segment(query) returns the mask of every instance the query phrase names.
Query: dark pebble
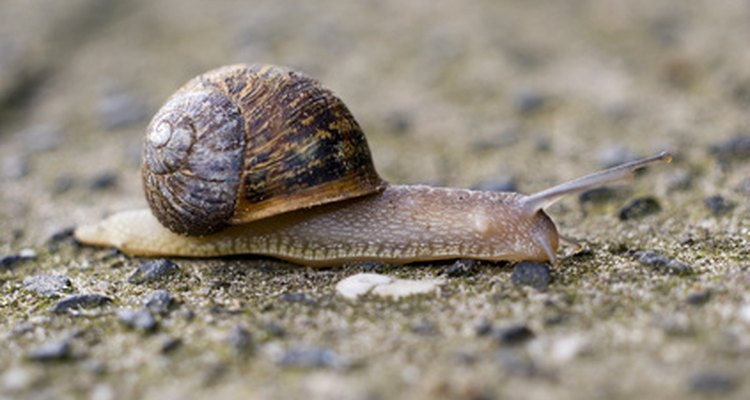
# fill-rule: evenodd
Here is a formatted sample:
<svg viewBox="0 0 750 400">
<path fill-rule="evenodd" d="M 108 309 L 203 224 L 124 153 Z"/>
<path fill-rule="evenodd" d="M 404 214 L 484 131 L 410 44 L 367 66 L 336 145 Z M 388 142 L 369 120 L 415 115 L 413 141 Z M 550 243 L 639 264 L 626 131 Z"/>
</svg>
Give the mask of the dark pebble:
<svg viewBox="0 0 750 400">
<path fill-rule="evenodd" d="M 493 326 L 489 321 L 483 320 L 477 323 L 474 327 L 475 334 L 478 336 L 486 336 L 493 332 Z"/>
<path fill-rule="evenodd" d="M 540 291 L 543 291 L 547 289 L 552 279 L 549 265 L 545 263 L 524 261 L 515 265 L 511 278 L 512 284 L 518 286 L 528 286 Z"/>
<path fill-rule="evenodd" d="M 623 221 L 627 220 L 638 219 L 658 212 L 662 209 L 659 203 L 654 197 L 642 197 L 633 200 L 622 208 L 619 212 L 619 219 Z"/>
<path fill-rule="evenodd" d="M 10 269 L 14 267 L 18 264 L 22 262 L 32 260 L 36 258 L 35 252 L 31 250 L 23 250 L 16 254 L 12 254 L 4 255 L 0 256 L 0 270 L 6 269 Z"/>
<path fill-rule="evenodd" d="M 444 270 L 443 274 L 451 278 L 472 276 L 477 273 L 478 268 L 477 267 L 478 264 L 477 261 L 469 259 L 459 259 L 449 266 Z"/>
<path fill-rule="evenodd" d="M 138 267 L 128 278 L 128 282 L 132 284 L 139 284 L 161 280 L 165 279 L 179 272 L 179 267 L 174 263 L 165 259 L 159 259 L 155 260 L 149 260 L 141 263 Z"/>
<path fill-rule="evenodd" d="M 65 360 L 71 357 L 71 339 L 69 338 L 49 341 L 39 345 L 31 349 L 28 354 L 29 360 L 34 361 L 41 362 L 60 361 Z"/>
<path fill-rule="evenodd" d="M 120 92 L 106 96 L 100 100 L 97 105 L 96 109 L 100 123 L 104 129 L 111 130 L 120 128 L 142 120 L 147 116 L 146 107 L 132 95 Z"/>
<path fill-rule="evenodd" d="M 705 206 L 715 215 L 720 215 L 726 213 L 730 211 L 734 208 L 734 204 L 725 199 L 723 196 L 717 195 L 705 197 L 704 202 Z"/>
<path fill-rule="evenodd" d="M 511 345 L 519 344 L 531 339 L 536 335 L 524 324 L 518 324 L 492 330 L 491 336 L 498 340 L 500 344 Z"/>
<path fill-rule="evenodd" d="M 693 269 L 689 265 L 681 261 L 669 258 L 655 251 L 635 251 L 630 253 L 637 261 L 643 265 L 653 267 L 657 270 L 671 274 L 680 275 L 693 274 Z"/>
<path fill-rule="evenodd" d="M 277 362 L 284 367 L 307 368 L 343 368 L 347 364 L 337 353 L 330 349 L 319 347 L 295 347 L 283 353 Z"/>
<path fill-rule="evenodd" d="M 513 95 L 513 103 L 516 111 L 522 114 L 529 114 L 539 110 L 548 102 L 548 98 L 537 90 L 527 89 Z"/>
<path fill-rule="evenodd" d="M 25 290 L 45 296 L 54 296 L 62 294 L 63 292 L 71 289 L 72 284 L 69 278 L 63 275 L 36 275 L 32 276 L 27 276 L 23 281 L 23 285 Z"/>
<path fill-rule="evenodd" d="M 710 300 L 711 296 L 711 290 L 701 290 L 703 291 L 696 292 L 689 295 L 686 300 L 688 304 L 695 305 L 702 305 L 706 303 Z"/>
<path fill-rule="evenodd" d="M 117 174 L 113 172 L 104 172 L 95 176 L 89 181 L 88 185 L 88 189 L 97 191 L 100 190 L 104 190 L 112 188 L 116 186 L 118 179 Z"/>
<path fill-rule="evenodd" d="M 722 162 L 727 162 L 735 160 L 744 160 L 750 158 L 750 135 L 746 134 L 740 134 L 723 142 L 711 146 L 712 153 Z"/>
<path fill-rule="evenodd" d="M 500 177 L 495 177 L 488 180 L 482 181 L 471 187 L 476 190 L 499 192 L 514 192 L 518 191 L 517 183 L 515 177 L 503 176 L 498 176 Z"/>
<path fill-rule="evenodd" d="M 54 245 L 66 240 L 73 239 L 74 235 L 75 227 L 65 227 L 53 233 L 47 240 L 46 243 L 49 245 Z"/>
<path fill-rule="evenodd" d="M 164 315 L 168 313 L 170 308 L 174 301 L 172 296 L 167 290 L 160 289 L 151 292 L 145 296 L 144 301 L 144 307 L 151 311 L 155 313 Z"/>
<path fill-rule="evenodd" d="M 111 298 L 107 296 L 98 294 L 75 294 L 67 297 L 59 301 L 53 306 L 52 311 L 54 313 L 63 313 L 72 310 L 87 308 L 93 308 L 102 306 L 112 302 Z"/>
<path fill-rule="evenodd" d="M 404 134 L 411 130 L 413 123 L 411 114 L 403 111 L 394 111 L 387 115 L 385 119 L 385 122 L 389 131 L 394 134 Z"/>
<path fill-rule="evenodd" d="M 176 350 L 181 346 L 183 342 L 180 338 L 168 337 L 162 341 L 161 346 L 161 353 L 166 354 L 170 353 Z"/>
<path fill-rule="evenodd" d="M 242 353 L 247 351 L 251 349 L 253 344 L 252 336 L 251 336 L 249 331 L 243 327 L 239 325 L 234 325 L 229 331 L 226 338 L 227 341 L 233 350 L 238 353 Z"/>
<path fill-rule="evenodd" d="M 727 393 L 732 391 L 737 385 L 736 380 L 732 377 L 723 373 L 712 371 L 703 371 L 692 375 L 689 379 L 689 386 L 692 391 L 703 393 Z"/>
<path fill-rule="evenodd" d="M 155 331 L 157 326 L 157 322 L 149 310 L 144 308 L 139 310 L 127 309 L 122 309 L 117 312 L 117 314 L 119 321 L 128 327 L 147 333 Z"/>
<path fill-rule="evenodd" d="M 608 187 L 601 187 L 587 190 L 579 194 L 578 200 L 581 205 L 592 204 L 598 204 L 607 202 L 617 198 L 623 193 L 622 190 L 618 190 L 614 188 Z"/>
</svg>

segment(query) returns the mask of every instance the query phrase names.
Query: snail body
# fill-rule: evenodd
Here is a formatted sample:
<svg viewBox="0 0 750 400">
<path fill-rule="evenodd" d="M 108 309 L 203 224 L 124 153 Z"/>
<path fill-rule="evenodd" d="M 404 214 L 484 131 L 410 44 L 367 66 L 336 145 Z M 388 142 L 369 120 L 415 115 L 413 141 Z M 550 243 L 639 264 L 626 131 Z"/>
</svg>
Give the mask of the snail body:
<svg viewBox="0 0 750 400">
<path fill-rule="evenodd" d="M 458 258 L 547 261 L 555 264 L 560 238 L 556 226 L 543 209 L 563 196 L 631 177 L 635 170 L 655 162 L 671 160 L 667 153 L 628 163 L 530 195 L 414 185 L 390 185 L 379 177 L 374 168 L 365 136 L 343 102 L 316 81 L 288 69 L 264 65 L 235 65 L 210 71 L 193 79 L 175 93 L 155 116 L 147 129 L 142 174 L 149 209 L 121 212 L 93 225 L 78 227 L 74 236 L 83 243 L 117 247 L 127 254 L 150 256 L 210 257 L 237 254 L 267 255 L 297 263 L 320 266 L 367 260 L 400 263 Z"/>
</svg>

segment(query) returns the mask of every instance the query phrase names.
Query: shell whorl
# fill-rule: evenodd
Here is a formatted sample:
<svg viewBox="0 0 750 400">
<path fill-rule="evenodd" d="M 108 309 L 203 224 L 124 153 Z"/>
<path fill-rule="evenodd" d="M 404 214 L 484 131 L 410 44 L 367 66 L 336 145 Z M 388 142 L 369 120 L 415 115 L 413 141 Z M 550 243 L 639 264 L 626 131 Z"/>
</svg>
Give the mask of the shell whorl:
<svg viewBox="0 0 750 400">
<path fill-rule="evenodd" d="M 285 212 L 378 192 L 386 186 L 375 171 L 367 143 L 361 129 L 343 102 L 314 80 L 289 69 L 266 65 L 233 65 L 210 71 L 193 79 L 175 93 L 155 116 L 147 129 L 142 172 L 147 201 L 159 222 L 178 234 L 199 235 L 214 232 L 228 225 L 244 223 Z"/>
</svg>

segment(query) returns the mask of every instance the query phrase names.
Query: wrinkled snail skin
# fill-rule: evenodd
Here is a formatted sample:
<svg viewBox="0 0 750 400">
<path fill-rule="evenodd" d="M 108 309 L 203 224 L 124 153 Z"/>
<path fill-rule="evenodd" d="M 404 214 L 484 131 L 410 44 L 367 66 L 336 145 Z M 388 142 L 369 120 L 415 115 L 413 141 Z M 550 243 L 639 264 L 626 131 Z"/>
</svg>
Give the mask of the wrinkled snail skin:
<svg viewBox="0 0 750 400">
<path fill-rule="evenodd" d="M 566 195 L 632 178 L 634 171 L 657 162 L 670 162 L 671 155 L 662 153 L 573 180 L 528 196 L 516 193 L 475 191 L 463 189 L 389 184 L 377 176 L 363 132 L 343 102 L 316 81 L 286 68 L 264 65 L 234 65 L 212 70 L 193 79 L 171 96 L 148 125 L 141 171 L 149 209 L 120 212 L 98 223 L 79 227 L 74 233 L 78 241 L 91 245 L 113 246 L 128 254 L 143 256 L 210 257 L 241 254 L 264 255 L 312 266 L 325 266 L 365 260 L 403 264 L 412 262 L 460 258 L 491 260 L 529 260 L 555 263 L 560 239 L 556 226 L 543 209 Z"/>
<path fill-rule="evenodd" d="M 172 256 L 205 257 L 239 254 L 256 254 L 270 256 L 302 264 L 322 266 L 339 264 L 350 261 L 371 260 L 402 264 L 410 262 L 457 258 L 471 258 L 493 260 L 554 260 L 558 244 L 557 229 L 543 210 L 527 216 L 517 212 L 519 195 L 422 186 L 391 185 L 384 192 L 362 198 L 293 212 L 227 228 L 220 232 L 200 237 L 190 237 L 174 234 L 159 224 L 147 209 L 116 214 L 98 225 L 77 230 L 79 240 L 117 247 L 130 254 L 149 256 Z"/>
</svg>

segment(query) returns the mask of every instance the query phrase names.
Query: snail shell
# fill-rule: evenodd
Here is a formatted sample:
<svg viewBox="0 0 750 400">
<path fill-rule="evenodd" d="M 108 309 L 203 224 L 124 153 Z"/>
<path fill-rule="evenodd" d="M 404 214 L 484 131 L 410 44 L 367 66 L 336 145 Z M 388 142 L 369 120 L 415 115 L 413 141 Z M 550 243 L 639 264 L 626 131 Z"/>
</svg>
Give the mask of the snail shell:
<svg viewBox="0 0 750 400">
<path fill-rule="evenodd" d="M 143 151 L 142 177 L 147 200 L 155 216 L 168 229 L 181 235 L 203 235 L 217 231 L 228 225 L 241 224 L 278 214 L 383 191 L 386 184 L 378 175 L 373 165 L 369 148 L 362 130 L 343 102 L 315 80 L 287 68 L 265 65 L 232 65 L 210 71 L 191 80 L 170 97 L 149 124 Z"/>
</svg>

